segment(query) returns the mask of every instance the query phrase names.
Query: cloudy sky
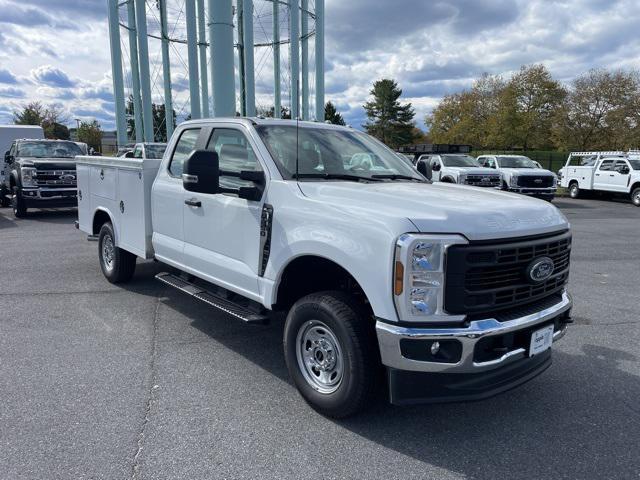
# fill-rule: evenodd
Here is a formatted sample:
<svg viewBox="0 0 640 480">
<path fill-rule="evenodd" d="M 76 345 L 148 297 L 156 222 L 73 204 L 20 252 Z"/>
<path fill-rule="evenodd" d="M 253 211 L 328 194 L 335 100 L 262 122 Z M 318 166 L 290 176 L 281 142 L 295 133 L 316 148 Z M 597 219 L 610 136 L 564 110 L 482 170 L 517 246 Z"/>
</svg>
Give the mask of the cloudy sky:
<svg viewBox="0 0 640 480">
<path fill-rule="evenodd" d="M 557 78 L 565 82 L 593 67 L 633 69 L 640 67 L 640 8 L 637 0 L 326 0 L 326 98 L 334 102 L 350 124 L 360 126 L 366 119 L 361 105 L 367 100 L 372 82 L 385 77 L 397 80 L 404 92 L 405 100 L 414 103 L 417 125 L 424 129 L 423 118 L 443 95 L 468 87 L 481 72 L 509 75 L 523 64 L 544 63 Z M 0 123 L 11 122 L 12 112 L 30 100 L 59 104 L 66 110 L 72 125 L 75 118 L 96 119 L 107 129 L 114 129 L 113 102 L 105 0 L 0 0 Z M 187 84 L 186 50 L 177 43 L 172 50 L 172 75 L 176 109 L 181 118 L 189 112 Z M 272 101 L 272 62 L 269 47 L 256 48 L 256 78 L 257 102 L 266 108 Z M 262 0 L 255 0 L 256 42 L 269 41 L 271 4 Z M 162 102 L 160 44 L 151 38 L 149 44 L 154 102 Z M 173 37 L 184 38 L 183 0 L 168 0 L 169 24 Z M 157 32 L 158 23 L 154 0 L 147 0 L 149 32 Z M 283 47 L 283 102 L 288 103 L 288 57 Z M 128 60 L 126 31 L 122 29 L 125 64 Z M 283 9 L 282 37 L 286 37 L 286 15 Z M 126 82 L 130 84 L 129 68 L 125 65 Z M 126 8 L 121 8 L 121 19 L 126 22 Z"/>
</svg>

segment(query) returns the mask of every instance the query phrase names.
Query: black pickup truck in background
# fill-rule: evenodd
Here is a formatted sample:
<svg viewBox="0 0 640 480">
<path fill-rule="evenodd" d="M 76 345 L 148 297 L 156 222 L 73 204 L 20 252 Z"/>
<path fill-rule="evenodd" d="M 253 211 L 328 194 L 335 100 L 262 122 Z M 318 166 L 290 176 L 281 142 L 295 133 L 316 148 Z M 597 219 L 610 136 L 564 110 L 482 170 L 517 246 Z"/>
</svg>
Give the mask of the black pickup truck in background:
<svg viewBox="0 0 640 480">
<path fill-rule="evenodd" d="M 2 205 L 10 203 L 17 218 L 25 217 L 28 208 L 43 208 L 72 207 L 77 206 L 77 186 L 75 156 L 84 154 L 77 144 L 71 141 L 57 140 L 36 140 L 22 139 L 13 141 L 9 151 L 4 154 L 4 169 L 6 173 L 3 184 L 0 189 L 3 197 Z"/>
</svg>

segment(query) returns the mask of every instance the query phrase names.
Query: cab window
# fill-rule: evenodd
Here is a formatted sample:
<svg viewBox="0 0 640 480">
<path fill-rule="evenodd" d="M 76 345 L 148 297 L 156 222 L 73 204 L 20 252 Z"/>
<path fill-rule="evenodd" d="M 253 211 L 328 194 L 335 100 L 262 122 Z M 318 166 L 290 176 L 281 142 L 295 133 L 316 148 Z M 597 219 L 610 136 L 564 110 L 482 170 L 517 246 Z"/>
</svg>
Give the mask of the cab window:
<svg viewBox="0 0 640 480">
<path fill-rule="evenodd" d="M 133 153 L 133 158 L 143 158 L 142 151 L 142 147 L 140 146 L 136 146 Z"/>
<path fill-rule="evenodd" d="M 219 161 L 219 167 L 221 171 L 220 180 L 220 186 L 224 188 L 229 188 L 236 189 L 242 187 L 249 187 L 254 186 L 253 182 L 229 176 L 224 176 L 223 171 L 234 172 L 238 173 L 241 171 L 261 171 L 262 169 L 250 144 L 247 138 L 241 131 L 233 129 L 221 129 L 214 130 L 207 145 L 206 149 L 215 151 L 218 155 Z"/>
<path fill-rule="evenodd" d="M 488 168 L 496 168 L 496 162 L 494 158 L 490 158 L 488 157 L 484 159 L 483 167 L 484 166 Z"/>
<path fill-rule="evenodd" d="M 173 153 L 171 161 L 169 165 L 169 171 L 172 176 L 181 177 L 184 167 L 184 162 L 188 156 L 195 148 L 198 137 L 200 132 L 200 128 L 196 128 L 192 129 L 184 130 L 181 134 Z"/>
<path fill-rule="evenodd" d="M 603 160 L 599 168 L 600 171 L 609 171 L 613 170 L 614 162 L 614 160 Z"/>
<path fill-rule="evenodd" d="M 619 160 L 615 162 L 614 169 L 617 172 L 623 174 L 627 174 L 629 171 L 629 167 L 627 163 L 623 160 Z"/>
</svg>

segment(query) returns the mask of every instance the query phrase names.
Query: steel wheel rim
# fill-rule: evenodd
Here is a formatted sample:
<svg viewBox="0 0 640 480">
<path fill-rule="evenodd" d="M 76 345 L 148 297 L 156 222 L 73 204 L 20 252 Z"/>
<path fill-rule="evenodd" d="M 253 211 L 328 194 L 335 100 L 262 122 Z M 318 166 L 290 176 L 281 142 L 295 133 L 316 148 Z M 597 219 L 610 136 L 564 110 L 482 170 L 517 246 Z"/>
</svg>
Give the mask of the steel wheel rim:
<svg viewBox="0 0 640 480">
<path fill-rule="evenodd" d="M 571 195 L 574 199 L 577 195 L 578 187 L 574 185 L 574 186 L 571 187 L 570 192 Z"/>
<path fill-rule="evenodd" d="M 632 200 L 635 205 L 640 205 L 640 191 L 637 191 L 633 196 Z"/>
<path fill-rule="evenodd" d="M 104 264 L 107 270 L 111 271 L 113 269 L 114 265 L 115 249 L 111 235 L 106 235 L 103 237 L 102 248 L 102 256 Z"/>
<path fill-rule="evenodd" d="M 299 369 L 308 384 L 315 390 L 323 394 L 329 394 L 335 392 L 339 387 L 342 381 L 344 372 L 344 366 L 342 350 L 336 336 L 326 324 L 318 320 L 309 320 L 300 327 L 296 339 L 296 356 Z"/>
</svg>

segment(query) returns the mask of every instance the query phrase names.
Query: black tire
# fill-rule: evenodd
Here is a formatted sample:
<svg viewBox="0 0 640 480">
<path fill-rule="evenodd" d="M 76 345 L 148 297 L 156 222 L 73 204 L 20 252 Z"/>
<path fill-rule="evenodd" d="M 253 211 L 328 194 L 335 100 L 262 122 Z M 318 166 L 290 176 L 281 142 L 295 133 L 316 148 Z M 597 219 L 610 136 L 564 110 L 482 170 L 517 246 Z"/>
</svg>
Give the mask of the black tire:
<svg viewBox="0 0 640 480">
<path fill-rule="evenodd" d="M 13 195 L 12 198 L 12 205 L 13 213 L 16 218 L 24 218 L 27 213 L 27 208 L 25 204 L 24 200 L 20 194 L 18 186 L 14 186 L 12 190 Z"/>
<path fill-rule="evenodd" d="M 4 186 L 0 186 L 0 207 L 4 208 L 10 206 L 11 202 L 9 198 L 7 198 L 8 192 Z"/>
<path fill-rule="evenodd" d="M 640 207 L 640 187 L 636 187 L 632 192 L 631 194 L 631 198 L 632 202 L 635 206 Z"/>
<path fill-rule="evenodd" d="M 580 197 L 581 196 L 581 192 L 579 186 L 577 182 L 572 182 L 569 186 L 568 191 L 569 189 L 569 194 L 570 198 L 576 199 Z"/>
<path fill-rule="evenodd" d="M 299 392 L 312 407 L 323 415 L 334 418 L 345 418 L 363 410 L 375 395 L 375 385 L 380 362 L 376 345 L 374 328 L 361 307 L 349 296 L 341 292 L 330 291 L 311 294 L 300 299 L 293 305 L 287 317 L 284 330 L 284 349 L 285 359 L 289 373 Z M 339 382 L 334 386 L 335 390 L 323 392 L 316 382 L 321 383 L 318 374 L 314 374 L 312 367 L 302 360 L 303 352 L 308 352 L 311 358 L 318 359 L 318 351 L 322 360 L 334 358 L 336 365 L 342 365 Z M 322 345 L 315 345 L 303 334 L 310 330 L 325 331 L 325 340 L 330 339 L 330 333 L 337 344 L 332 358 L 330 349 L 322 351 Z M 317 380 L 307 380 L 312 375 L 316 375 Z"/>
<path fill-rule="evenodd" d="M 137 258 L 134 254 L 115 246 L 115 237 L 112 224 L 109 222 L 103 224 L 99 232 L 98 247 L 99 260 L 101 269 L 107 280 L 112 283 L 121 283 L 126 282 L 131 279 L 135 271 Z"/>
</svg>

